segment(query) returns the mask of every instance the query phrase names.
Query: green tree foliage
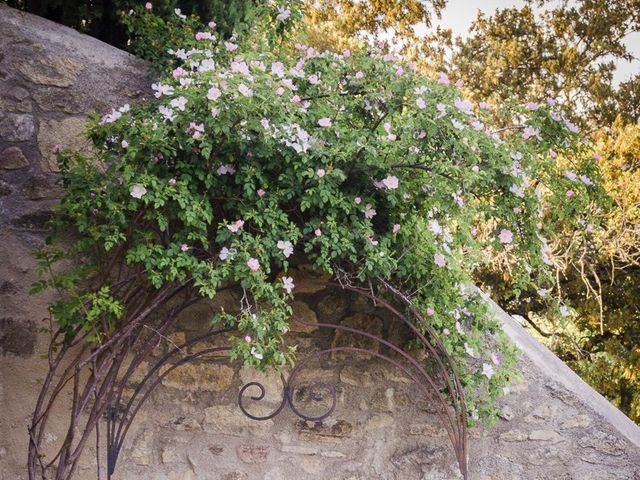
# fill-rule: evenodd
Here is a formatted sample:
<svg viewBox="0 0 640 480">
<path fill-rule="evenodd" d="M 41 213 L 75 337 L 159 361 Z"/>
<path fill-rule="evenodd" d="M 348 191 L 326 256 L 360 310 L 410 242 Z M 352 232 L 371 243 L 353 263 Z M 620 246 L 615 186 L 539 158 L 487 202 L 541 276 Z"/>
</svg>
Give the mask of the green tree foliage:
<svg viewBox="0 0 640 480">
<path fill-rule="evenodd" d="M 631 60 L 632 56 L 623 40 L 631 33 L 640 31 L 640 0 L 583 0 L 576 2 L 565 2 L 555 8 L 553 3 L 545 1 L 531 1 L 524 7 L 498 10 L 490 17 L 480 14 L 473 24 L 468 39 L 457 39 L 450 65 L 451 72 L 463 79 L 468 87 L 485 98 L 504 99 L 512 95 L 539 101 L 551 96 L 600 125 L 610 124 L 619 113 L 632 121 L 638 118 L 637 105 L 631 101 L 638 98 L 638 76 L 617 88 L 612 81 L 617 60 Z"/>
<path fill-rule="evenodd" d="M 320 0 L 318 1 L 309 1 L 308 18 L 310 42 L 318 47 L 326 50 L 341 51 L 346 48 L 354 48 L 360 44 L 353 39 L 375 39 L 386 38 L 408 58 L 409 52 L 413 52 L 418 45 L 428 45 L 417 37 L 414 28 L 418 24 L 432 25 L 433 19 L 438 17 L 446 4 L 446 0 L 372 0 L 368 1 L 350 0 Z"/>
<path fill-rule="evenodd" d="M 88 34 L 119 48 L 126 48 L 132 31 L 126 29 L 120 20 L 133 9 L 147 3 L 140 0 L 3 0 L 10 6 L 41 16 Z M 157 17 L 156 26 L 166 22 L 172 22 L 177 7 L 183 14 L 192 15 L 202 23 L 215 19 L 218 32 L 225 37 L 229 37 L 233 31 L 246 23 L 247 18 L 257 0 L 151 0 L 151 7 Z M 175 37 L 176 33 L 170 28 L 166 28 L 164 33 Z M 155 26 L 149 25 L 150 31 Z M 179 38 L 172 38 L 173 42 Z M 143 32 L 137 32 L 138 36 Z"/>
<path fill-rule="evenodd" d="M 605 178 L 604 186 L 613 201 L 612 208 L 600 212 L 601 225 L 582 222 L 578 229 L 591 231 L 595 243 L 589 244 L 576 240 L 578 232 L 570 229 L 558 232 L 557 242 L 551 246 L 557 271 L 557 282 L 551 290 L 519 290 L 502 272 L 503 268 L 486 270 L 479 277 L 512 312 L 520 313 L 550 346 L 590 383 L 636 421 L 640 420 L 638 380 L 638 333 L 640 272 L 639 267 L 640 224 L 638 192 L 638 122 L 640 87 L 640 74 L 616 86 L 612 83 L 616 59 L 632 59 L 624 41 L 627 35 L 640 29 L 640 1 L 630 0 L 609 2 L 591 0 L 564 4 L 539 12 L 535 7 L 548 6 L 548 2 L 531 2 L 525 7 L 499 10 L 489 17 L 479 15 L 467 40 L 458 39 L 454 48 L 450 70 L 453 75 L 464 80 L 465 86 L 478 95 L 485 95 L 498 101 L 518 95 L 538 102 L 557 101 L 569 115 L 590 129 L 590 141 L 597 145 L 599 162 Z M 575 178 L 569 158 L 558 156 L 557 163 L 568 178 Z"/>
</svg>

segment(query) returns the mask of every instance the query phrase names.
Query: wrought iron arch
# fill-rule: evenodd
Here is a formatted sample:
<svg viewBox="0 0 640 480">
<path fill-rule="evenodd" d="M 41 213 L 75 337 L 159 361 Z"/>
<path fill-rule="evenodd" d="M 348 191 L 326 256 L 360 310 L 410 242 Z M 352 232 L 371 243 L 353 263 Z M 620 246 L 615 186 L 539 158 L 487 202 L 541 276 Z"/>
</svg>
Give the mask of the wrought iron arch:
<svg viewBox="0 0 640 480">
<path fill-rule="evenodd" d="M 376 296 L 369 290 L 345 284 L 330 283 L 328 284 L 366 297 L 389 312 L 406 326 L 434 360 L 432 370 L 390 341 L 368 332 L 345 325 L 326 323 L 308 323 L 296 318 L 293 320 L 304 325 L 344 332 L 375 342 L 392 354 L 379 353 L 381 351 L 351 346 L 337 346 L 316 351 L 300 360 L 287 378 L 281 375 L 282 386 L 282 398 L 279 405 L 270 413 L 261 415 L 252 414 L 246 403 L 250 388 L 257 389 L 258 393 L 248 397 L 254 401 L 261 401 L 266 395 L 265 386 L 258 382 L 250 382 L 241 387 L 238 397 L 238 407 L 249 418 L 258 421 L 271 419 L 278 415 L 287 407 L 299 418 L 310 421 L 323 421 L 334 412 L 337 402 L 335 385 L 320 382 L 313 384 L 315 388 L 323 388 L 329 392 L 330 406 L 320 415 L 307 415 L 296 406 L 294 397 L 295 383 L 299 374 L 312 360 L 339 352 L 371 355 L 388 363 L 407 375 L 435 408 L 435 412 L 453 447 L 460 472 L 465 480 L 469 479 L 467 466 L 468 444 L 467 420 L 464 392 L 452 360 L 436 333 L 421 316 L 408 299 L 390 285 L 384 284 L 386 289 L 399 304 L 405 306 L 410 315 L 405 315 L 394 305 Z M 108 480 L 113 475 L 125 438 L 136 415 L 151 393 L 161 382 L 164 377 L 180 366 L 211 353 L 221 353 L 230 351 L 230 346 L 224 346 L 205 348 L 195 353 L 184 355 L 186 350 L 201 342 L 234 331 L 228 328 L 213 330 L 175 347 L 157 361 L 135 388 L 133 394 L 126 402 L 122 402 L 123 388 L 114 393 L 111 404 L 107 410 L 107 464 Z M 171 365 L 154 378 L 155 373 L 166 365 Z M 183 353 L 183 357 L 170 361 L 178 353 Z M 417 323 L 426 330 L 426 335 L 422 333 Z M 127 371 L 127 377 L 132 373 L 131 366 Z"/>
</svg>

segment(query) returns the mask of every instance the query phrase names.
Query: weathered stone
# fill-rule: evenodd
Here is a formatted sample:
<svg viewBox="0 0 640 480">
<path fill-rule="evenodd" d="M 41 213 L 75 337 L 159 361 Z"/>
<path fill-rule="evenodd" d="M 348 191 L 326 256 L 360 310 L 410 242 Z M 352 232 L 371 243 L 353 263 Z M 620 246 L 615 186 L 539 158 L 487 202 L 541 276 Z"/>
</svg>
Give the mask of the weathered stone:
<svg viewBox="0 0 640 480">
<path fill-rule="evenodd" d="M 198 421 L 193 418 L 189 417 L 179 416 L 173 420 L 170 424 L 173 429 L 177 431 L 191 431 L 198 430 L 202 428 Z"/>
<path fill-rule="evenodd" d="M 311 368 L 311 364 L 307 364 L 303 369 L 297 371 L 295 378 L 292 383 L 292 386 L 294 386 L 317 383 L 321 383 L 334 385 L 338 380 L 338 372 L 333 369 Z"/>
<path fill-rule="evenodd" d="M 396 391 L 392 388 L 388 388 L 383 391 L 378 391 L 373 397 L 371 403 L 372 409 L 378 412 L 394 412 L 396 404 L 395 403 Z"/>
<path fill-rule="evenodd" d="M 619 438 L 601 431 L 597 431 L 595 432 L 581 437 L 578 442 L 579 445 L 584 448 L 590 448 L 607 455 L 619 456 L 625 453 L 625 445 Z"/>
<path fill-rule="evenodd" d="M 528 435 L 529 440 L 538 441 L 542 441 L 546 442 L 557 443 L 561 442 L 565 440 L 558 432 L 551 430 L 534 430 Z"/>
<path fill-rule="evenodd" d="M 61 120 L 41 120 L 38 135 L 38 143 L 41 156 L 41 167 L 44 172 L 58 172 L 59 168 L 54 150 L 54 145 L 61 145 L 62 148 L 75 150 L 91 156 L 92 151 L 91 144 L 85 137 L 86 121 L 86 117 L 76 116 L 78 117 L 67 117 Z"/>
<path fill-rule="evenodd" d="M 525 422 L 530 423 L 532 422 L 537 423 L 549 421 L 554 419 L 556 415 L 558 409 L 557 405 L 548 404 L 544 404 L 536 407 L 532 412 L 532 413 L 524 417 Z"/>
<path fill-rule="evenodd" d="M 187 363 L 174 369 L 165 376 L 162 380 L 163 385 L 179 389 L 185 391 L 212 391 L 219 392 L 225 390 L 230 386 L 234 376 L 234 370 L 228 366 L 208 363 L 199 364 Z M 160 369 L 160 373 L 165 373 L 172 365 L 165 365 Z"/>
<path fill-rule="evenodd" d="M 214 323 L 216 315 L 223 311 L 233 314 L 238 312 L 240 303 L 232 291 L 225 290 L 215 295 L 214 299 L 203 299 L 182 311 L 179 315 L 176 324 L 178 328 L 186 332 L 188 336 L 194 336 L 210 332 Z M 222 336 L 218 335 L 207 340 L 207 343 L 216 343 L 214 342 Z"/>
<path fill-rule="evenodd" d="M 0 180 L 0 197 L 10 195 L 13 191 L 9 184 L 8 184 L 2 180 Z"/>
<path fill-rule="evenodd" d="M 9 317 L 7 318 L 0 318 L 0 354 L 11 354 L 21 356 L 28 356 L 33 354 L 35 349 L 37 327 L 33 321 L 19 321 Z"/>
<path fill-rule="evenodd" d="M 374 416 L 367 420 L 364 426 L 365 431 L 369 431 L 368 432 L 384 428 L 389 428 L 394 422 L 393 416 L 386 414 L 379 414 Z"/>
<path fill-rule="evenodd" d="M 290 331 L 297 333 L 311 333 L 318 329 L 317 324 L 318 320 L 314 311 L 310 309 L 306 303 L 299 301 L 295 301 L 292 306 L 293 313 L 290 323 Z"/>
<path fill-rule="evenodd" d="M 221 480 L 246 480 L 248 479 L 248 475 L 246 473 L 238 471 L 234 471 L 232 472 L 225 473 Z"/>
<path fill-rule="evenodd" d="M 492 454 L 487 456 L 480 458 L 478 462 L 478 471 L 485 475 L 480 476 L 478 480 L 510 480 L 526 478 L 524 474 L 524 468 L 522 465 L 515 463 L 508 458 L 498 455 Z"/>
<path fill-rule="evenodd" d="M 553 443 L 542 442 L 538 442 L 539 447 L 531 444 L 526 444 L 526 448 L 521 457 L 522 461 L 531 465 L 551 467 L 557 471 L 555 466 L 565 464 L 575 458 L 573 452 L 561 446 L 557 446 Z"/>
<path fill-rule="evenodd" d="M 211 454 L 215 456 L 219 456 L 220 455 L 224 452 L 224 448 L 222 446 L 218 445 L 213 445 L 208 448 L 208 449 Z"/>
<path fill-rule="evenodd" d="M 36 84 L 63 87 L 72 86 L 82 68 L 82 64 L 78 61 L 72 58 L 59 56 L 46 56 L 41 54 L 28 58 L 22 58 L 14 67 L 28 78 L 27 79 Z"/>
<path fill-rule="evenodd" d="M 162 463 L 180 463 L 184 461 L 184 456 L 182 452 L 177 449 L 175 445 L 168 445 L 163 448 L 161 456 Z"/>
<path fill-rule="evenodd" d="M 380 344 L 376 341 L 367 337 L 346 332 L 342 330 L 336 330 L 332 344 L 332 348 L 349 347 L 353 347 L 373 352 L 379 352 Z M 364 331 L 372 334 L 376 336 L 381 336 L 382 332 L 382 321 L 378 318 L 370 315 L 357 313 L 352 316 L 345 318 L 341 323 L 341 325 Z M 333 358 L 337 360 L 342 360 L 353 357 L 355 353 L 348 351 L 339 351 L 332 354 Z M 363 353 L 359 353 L 357 357 L 369 359 L 374 355 Z"/>
<path fill-rule="evenodd" d="M 441 425 L 420 423 L 422 424 L 410 424 L 409 431 L 410 435 L 423 436 L 436 437 L 444 433 L 444 431 Z"/>
<path fill-rule="evenodd" d="M 12 170 L 24 168 L 29 166 L 29 162 L 25 156 L 20 148 L 15 146 L 7 148 L 0 153 L 0 169 L 8 170 Z"/>
<path fill-rule="evenodd" d="M 370 373 L 352 365 L 345 365 L 340 372 L 340 381 L 348 385 L 357 386 L 369 386 L 373 385 Z"/>
<path fill-rule="evenodd" d="M 56 185 L 52 184 L 52 180 L 43 175 L 35 174 L 25 182 L 22 187 L 23 192 L 26 198 L 33 200 L 51 199 L 58 198 L 61 194 L 61 189 Z"/>
<path fill-rule="evenodd" d="M 16 114 L 10 113 L 1 118 L 0 119 L 0 138 L 6 141 L 13 142 L 18 142 L 30 140 L 34 135 L 36 127 L 34 116 L 29 114 Z"/>
<path fill-rule="evenodd" d="M 587 415 L 574 415 L 565 419 L 560 423 L 560 427 L 564 429 L 579 428 L 584 428 L 588 427 L 591 423 L 591 418 Z"/>
<path fill-rule="evenodd" d="M 333 323 L 339 320 L 345 315 L 348 305 L 348 300 L 343 292 L 335 292 L 324 297 L 317 305 L 317 312 L 324 323 Z"/>
<path fill-rule="evenodd" d="M 17 229 L 33 231 L 44 231 L 48 230 L 48 224 L 52 218 L 52 212 L 48 211 L 36 211 L 36 212 L 25 214 L 11 221 L 11 225 Z"/>
<path fill-rule="evenodd" d="M 336 451 L 323 451 L 319 453 L 322 457 L 335 459 L 338 458 L 345 458 L 346 456 L 347 455 L 342 452 Z"/>
<path fill-rule="evenodd" d="M 417 447 L 399 448 L 389 460 L 401 473 L 402 479 L 419 471 L 424 476 L 416 477 L 432 480 L 452 480 L 462 478 L 456 467 L 447 457 L 443 447 L 434 448 L 421 446 Z"/>
<path fill-rule="evenodd" d="M 576 406 L 576 399 L 574 395 L 570 393 L 567 389 L 553 382 L 550 382 L 545 385 L 546 388 L 553 397 L 557 398 L 567 405 L 572 406 Z"/>
<path fill-rule="evenodd" d="M 28 98 L 29 96 L 29 92 L 27 89 L 17 86 L 12 87 L 14 88 L 9 89 L 8 94 L 9 92 L 9 95 L 17 100 L 24 100 Z"/>
<path fill-rule="evenodd" d="M 55 111 L 64 112 L 68 114 L 76 114 L 84 112 L 81 99 L 77 98 L 74 94 L 67 89 L 49 88 L 34 91 L 34 98 L 39 107 L 44 111 Z"/>
<path fill-rule="evenodd" d="M 177 471 L 169 471 L 166 475 L 166 480 L 196 480 L 191 470 L 182 469 Z"/>
<path fill-rule="evenodd" d="M 204 427 L 205 431 L 233 435 L 253 435 L 264 436 L 268 434 L 273 425 L 273 420 L 256 421 L 246 417 L 236 404 L 229 406 L 218 406 L 210 407 L 205 409 L 205 422 Z M 256 408 L 256 414 L 261 415 L 271 413 L 268 409 L 262 409 Z"/>
<path fill-rule="evenodd" d="M 240 445 L 236 448 L 236 452 L 239 459 L 244 463 L 251 464 L 264 463 L 267 459 L 269 452 L 270 448 L 268 446 L 256 445 Z"/>
<path fill-rule="evenodd" d="M 353 429 L 352 424 L 344 420 L 317 422 L 313 422 L 300 420 L 296 422 L 296 428 L 302 437 L 312 439 L 315 437 L 325 437 L 342 438 L 351 436 Z"/>
<path fill-rule="evenodd" d="M 153 433 L 150 431 L 145 431 L 136 437 L 135 441 L 131 443 L 133 446 L 129 454 L 130 459 L 137 465 L 148 466 L 151 462 L 151 445 L 153 441 Z"/>
<path fill-rule="evenodd" d="M 506 442 L 519 442 L 527 440 L 528 434 L 525 432 L 518 430 L 511 430 L 500 434 L 499 439 Z"/>
<path fill-rule="evenodd" d="M 289 453 L 299 455 L 316 455 L 318 452 L 318 448 L 309 446 L 291 445 L 283 445 L 280 450 L 284 453 Z"/>
<path fill-rule="evenodd" d="M 149 370 L 149 366 L 148 362 L 142 361 L 137 366 L 133 371 L 129 377 L 127 381 L 128 384 L 135 388 L 145 377 Z"/>
<path fill-rule="evenodd" d="M 303 471 L 309 474 L 316 475 L 320 474 L 322 470 L 323 463 L 321 459 L 310 456 L 299 459 L 299 464 Z"/>
<path fill-rule="evenodd" d="M 0 284 L 0 295 L 14 294 L 18 292 L 18 289 L 15 284 L 8 280 L 1 283 Z"/>
<path fill-rule="evenodd" d="M 296 268 L 290 268 L 286 273 L 282 272 L 278 274 L 278 279 L 286 275 L 292 277 L 295 285 L 295 294 L 313 294 L 325 289 L 327 286 L 327 282 L 331 279 L 329 274 L 317 271 L 312 265 L 301 265 Z"/>
<path fill-rule="evenodd" d="M 284 386 L 279 373 L 273 371 L 267 372 L 263 372 L 253 368 L 242 368 L 239 372 L 242 386 L 254 382 L 261 384 L 265 388 L 264 398 L 260 401 L 278 404 L 282 402 Z M 246 392 L 245 396 L 257 395 L 261 392 L 258 386 L 250 386 Z"/>
<path fill-rule="evenodd" d="M 411 379 L 399 373 L 399 371 L 395 368 L 388 368 L 384 367 L 380 369 L 384 378 L 389 381 L 396 383 L 400 383 L 402 384 L 409 385 L 415 383 Z"/>
<path fill-rule="evenodd" d="M 515 415 L 513 410 L 510 406 L 506 405 L 502 405 L 498 410 L 498 416 L 504 420 L 509 421 L 513 419 Z"/>
<path fill-rule="evenodd" d="M 214 480 L 220 478 L 220 473 L 218 469 L 215 470 L 216 475 L 212 477 L 212 465 L 221 465 L 223 456 L 227 455 L 223 446 L 216 444 L 209 444 L 206 437 L 198 436 L 192 436 L 186 449 L 186 455 L 188 463 L 192 468 L 198 479 L 209 479 Z M 232 455 L 228 455 L 230 460 Z"/>
</svg>

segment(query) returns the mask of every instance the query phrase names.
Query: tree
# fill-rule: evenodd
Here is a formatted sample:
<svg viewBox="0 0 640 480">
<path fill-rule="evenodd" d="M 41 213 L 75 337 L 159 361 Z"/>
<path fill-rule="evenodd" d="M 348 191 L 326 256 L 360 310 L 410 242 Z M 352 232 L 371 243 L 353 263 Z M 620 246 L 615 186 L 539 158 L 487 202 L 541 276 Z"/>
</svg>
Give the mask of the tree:
<svg viewBox="0 0 640 480">
<path fill-rule="evenodd" d="M 446 0 L 369 0 L 365 1 L 351 0 L 322 0 L 308 2 L 309 42 L 324 50 L 340 51 L 347 47 L 356 48 L 362 44 L 355 40 L 367 39 L 372 40 L 386 39 L 407 58 L 410 52 L 414 52 L 416 45 L 428 45 L 415 34 L 415 26 L 421 23 L 428 27 L 432 25 L 433 18 L 438 17 L 446 4 Z"/>
<path fill-rule="evenodd" d="M 450 69 L 453 74 L 463 79 L 466 85 L 480 96 L 503 100 L 511 95 L 542 101 L 549 97 L 556 98 L 563 104 L 572 106 L 574 118 L 581 114 L 593 124 L 604 125 L 612 123 L 618 114 L 622 114 L 630 121 L 638 118 L 637 106 L 632 100 L 638 96 L 638 76 L 619 87 L 613 85 L 613 75 L 616 60 L 629 60 L 633 58 L 624 42 L 628 34 L 640 31 L 640 0 L 584 0 L 574 3 L 563 2 L 559 7 L 536 11 L 534 7 L 546 7 L 551 2 L 530 0 L 525 7 L 497 10 L 492 16 L 479 15 L 472 25 L 469 37 L 465 39 L 458 38 L 453 51 Z"/>
<path fill-rule="evenodd" d="M 120 21 L 121 17 L 143 2 L 139 0 L 3 0 L 10 6 L 35 14 L 86 33 L 119 48 L 126 49 L 129 34 Z M 211 20 L 216 20 L 218 31 L 225 37 L 230 36 L 234 30 L 243 24 L 252 7 L 256 4 L 256 0 L 207 0 L 203 1 L 185 0 L 152 0 L 149 4 L 159 19 L 167 21 L 175 15 L 175 8 L 180 9 L 182 14 L 194 15 L 204 24 Z"/>
</svg>

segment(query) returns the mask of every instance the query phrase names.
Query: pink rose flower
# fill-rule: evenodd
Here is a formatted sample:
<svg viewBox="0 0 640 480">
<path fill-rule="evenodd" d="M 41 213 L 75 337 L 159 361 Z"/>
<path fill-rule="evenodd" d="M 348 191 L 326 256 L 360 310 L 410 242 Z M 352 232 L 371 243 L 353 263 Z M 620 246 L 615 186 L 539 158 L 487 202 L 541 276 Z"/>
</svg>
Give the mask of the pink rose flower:
<svg viewBox="0 0 640 480">
<path fill-rule="evenodd" d="M 151 2 L 147 2 L 146 4 L 145 2 L 145 9 L 150 10 L 152 9 L 152 4 Z"/>
<path fill-rule="evenodd" d="M 260 268 L 260 264 L 258 260 L 254 258 L 250 258 L 247 262 L 247 265 L 251 271 L 255 272 L 256 271 Z"/>
<path fill-rule="evenodd" d="M 261 188 L 256 191 L 256 192 L 259 197 L 260 197 L 264 196 L 266 192 L 265 191 L 265 190 Z"/>
<path fill-rule="evenodd" d="M 182 252 L 187 252 L 189 250 L 189 246 L 186 244 L 182 244 L 180 248 Z"/>
<path fill-rule="evenodd" d="M 316 172 L 317 176 L 321 178 L 325 176 L 326 175 L 326 171 L 323 169 L 318 169 Z"/>
<path fill-rule="evenodd" d="M 318 229 L 315 229 L 314 233 L 316 237 L 320 237 L 322 234 L 322 233 L 321 229 L 317 228 Z"/>
<path fill-rule="evenodd" d="M 513 234 L 510 230 L 506 229 L 501 229 L 500 233 L 499 234 L 499 238 L 500 242 L 504 244 L 508 244 L 512 243 L 513 239 Z"/>
</svg>

